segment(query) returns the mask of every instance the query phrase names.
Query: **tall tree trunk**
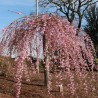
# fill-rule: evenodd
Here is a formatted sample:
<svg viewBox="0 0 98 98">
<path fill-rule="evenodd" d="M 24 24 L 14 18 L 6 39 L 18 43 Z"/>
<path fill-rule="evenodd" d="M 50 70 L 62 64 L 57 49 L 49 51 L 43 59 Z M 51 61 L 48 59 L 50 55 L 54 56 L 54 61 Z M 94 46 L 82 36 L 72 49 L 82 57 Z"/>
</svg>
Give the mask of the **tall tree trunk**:
<svg viewBox="0 0 98 98">
<path fill-rule="evenodd" d="M 44 85 L 48 87 L 49 88 L 50 88 L 49 83 L 50 78 L 48 77 L 50 76 L 49 73 L 50 75 L 49 68 L 49 59 L 47 57 L 44 65 L 43 63 L 44 73 Z"/>
<path fill-rule="evenodd" d="M 43 60 L 42 67 L 43 65 L 44 75 L 44 85 L 47 86 L 47 80 L 46 76 L 47 78 L 47 73 L 44 61 Z"/>
<path fill-rule="evenodd" d="M 49 58 L 47 54 L 47 57 L 44 57 L 43 70 L 44 68 L 44 81 L 45 87 L 46 85 L 49 89 Z M 43 49 L 45 53 L 46 47 L 46 39 L 44 34 L 43 37 Z"/>
</svg>

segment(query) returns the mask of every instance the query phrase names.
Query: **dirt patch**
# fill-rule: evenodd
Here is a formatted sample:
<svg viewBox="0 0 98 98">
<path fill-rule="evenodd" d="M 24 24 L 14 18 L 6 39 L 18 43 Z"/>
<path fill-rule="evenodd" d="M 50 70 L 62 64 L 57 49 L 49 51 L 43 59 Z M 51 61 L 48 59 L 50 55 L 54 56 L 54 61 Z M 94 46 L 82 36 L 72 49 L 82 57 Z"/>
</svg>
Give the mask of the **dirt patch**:
<svg viewBox="0 0 98 98">
<path fill-rule="evenodd" d="M 20 98 L 50 98 L 50 94 L 49 96 L 47 89 L 44 85 L 44 82 L 42 76 L 43 78 L 43 73 L 40 73 L 39 79 L 35 74 L 32 78 L 30 82 L 25 82 L 27 81 L 23 80 L 22 85 L 21 93 Z M 79 98 L 98 98 L 98 92 L 96 91 L 91 91 L 90 87 L 91 88 L 90 86 L 88 89 L 88 94 L 85 95 L 85 91 L 83 89 L 82 90 L 80 86 L 79 90 L 78 88 L 76 92 L 77 94 L 77 95 L 71 95 L 72 94 L 68 91 L 67 90 L 66 85 L 68 81 L 66 80 L 67 81 L 63 81 L 64 87 L 64 97 L 62 97 L 62 96 L 59 91 L 59 88 L 55 86 L 56 80 L 54 79 L 53 81 L 51 93 L 52 98 L 73 98 L 77 98 L 77 96 L 78 95 L 78 97 Z M 10 76 L 9 77 L 1 76 L 0 77 L 0 98 L 15 98 L 16 91 L 14 78 Z M 98 82 L 97 84 L 98 78 L 98 73 L 96 73 L 95 72 L 96 80 L 93 85 L 96 85 L 96 90 L 98 90 Z M 89 76 L 90 78 L 90 75 Z"/>
<path fill-rule="evenodd" d="M 21 92 L 20 98 L 51 98 L 49 97 L 53 98 L 98 98 L 98 72 L 94 72 L 94 75 L 95 79 L 92 83 L 92 84 L 91 86 L 89 82 L 91 81 L 92 77 L 90 72 L 88 72 L 88 74 L 86 78 L 88 78 L 87 81 L 88 88 L 88 92 L 86 95 L 85 92 L 82 86 L 81 86 L 77 80 L 75 82 L 77 85 L 77 81 L 78 83 L 78 88 L 75 93 L 77 94 L 73 95 L 68 90 L 68 88 L 66 84 L 70 83 L 68 79 L 63 80 L 64 92 L 63 97 L 62 96 L 59 91 L 59 87 L 56 86 L 56 82 L 57 82 L 59 81 L 55 78 L 55 74 L 53 73 L 51 73 L 52 77 L 52 82 L 51 86 L 52 88 L 50 94 L 51 92 L 51 97 L 47 90 L 46 86 L 44 86 L 44 74 L 41 72 L 39 76 L 39 77 L 35 74 L 32 73 L 32 70 L 30 70 L 30 82 L 26 82 L 26 78 L 24 76 L 23 78 Z M 15 66 L 10 66 L 12 65 L 5 66 L 5 63 L 2 67 L 1 65 L 2 70 L 0 70 L 0 98 L 15 98 L 16 92 L 15 79 L 14 81 L 15 73 L 15 68 L 16 70 Z M 94 85 L 95 85 L 96 90 L 94 91 L 91 90 L 93 84 Z M 63 75 L 66 76 L 66 73 Z M 74 73 L 76 72 L 74 71 L 73 71 Z"/>
<path fill-rule="evenodd" d="M 13 96 L 6 94 L 0 93 L 0 98 L 15 98 Z"/>
</svg>

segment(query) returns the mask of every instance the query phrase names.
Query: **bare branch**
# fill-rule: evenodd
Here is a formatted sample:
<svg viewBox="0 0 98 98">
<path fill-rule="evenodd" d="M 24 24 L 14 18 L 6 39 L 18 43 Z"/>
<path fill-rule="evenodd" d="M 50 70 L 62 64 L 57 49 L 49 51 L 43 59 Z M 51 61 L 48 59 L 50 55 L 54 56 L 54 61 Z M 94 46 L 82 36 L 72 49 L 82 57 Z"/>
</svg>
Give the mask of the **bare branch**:
<svg viewBox="0 0 98 98">
<path fill-rule="evenodd" d="M 51 4 L 55 5 L 56 8 L 57 6 L 57 11 L 58 9 L 61 13 L 65 14 L 65 17 L 66 15 L 68 20 L 71 24 L 73 22 L 76 15 L 78 15 L 79 20 L 80 24 L 79 22 L 80 26 L 77 26 L 80 28 L 81 27 L 81 23 L 84 13 L 90 5 L 94 4 L 98 2 L 98 0 L 47 0 L 43 1 L 45 0 L 40 0 L 41 3 L 45 5 L 47 5 Z"/>
</svg>

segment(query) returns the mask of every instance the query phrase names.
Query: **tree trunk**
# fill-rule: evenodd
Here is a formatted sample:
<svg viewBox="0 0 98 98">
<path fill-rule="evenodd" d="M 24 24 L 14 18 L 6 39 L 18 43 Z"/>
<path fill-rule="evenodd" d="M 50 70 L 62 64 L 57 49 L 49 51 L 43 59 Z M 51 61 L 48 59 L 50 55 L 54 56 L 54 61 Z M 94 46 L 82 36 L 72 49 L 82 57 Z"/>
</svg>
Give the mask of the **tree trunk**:
<svg viewBox="0 0 98 98">
<path fill-rule="evenodd" d="M 80 12 L 80 11 L 79 9 L 78 18 L 79 16 L 79 21 L 78 28 L 81 28 L 81 25 L 83 16 Z"/>
<path fill-rule="evenodd" d="M 82 27 L 81 26 L 82 18 L 80 18 L 79 21 L 78 28 Z"/>
<path fill-rule="evenodd" d="M 45 63 L 42 63 L 43 68 L 44 72 L 44 85 L 47 86 L 47 79 L 46 76 L 47 78 L 47 73 L 45 67 Z"/>
<path fill-rule="evenodd" d="M 43 65 L 44 73 L 44 85 L 48 87 L 49 89 L 49 79 L 50 81 L 49 76 L 49 56 L 47 54 L 47 57 L 44 57 L 44 63 L 41 65 Z M 44 53 L 46 50 L 46 39 L 44 34 L 43 36 L 43 47 Z"/>
<path fill-rule="evenodd" d="M 49 66 L 48 59 L 46 59 L 46 63 L 44 65 L 43 63 L 44 73 L 44 82 L 45 86 L 49 87 L 49 79 L 50 81 L 49 76 L 50 76 L 49 73 L 50 73 L 49 70 Z"/>
<path fill-rule="evenodd" d="M 39 59 L 37 57 L 36 66 L 37 74 L 39 77 Z"/>
</svg>

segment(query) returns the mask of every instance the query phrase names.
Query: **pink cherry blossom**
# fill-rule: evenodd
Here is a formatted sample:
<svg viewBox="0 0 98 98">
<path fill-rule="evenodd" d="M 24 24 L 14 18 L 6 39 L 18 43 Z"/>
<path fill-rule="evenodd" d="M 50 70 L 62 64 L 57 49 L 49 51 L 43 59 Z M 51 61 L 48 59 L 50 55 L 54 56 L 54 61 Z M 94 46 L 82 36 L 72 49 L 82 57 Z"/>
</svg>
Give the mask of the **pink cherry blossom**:
<svg viewBox="0 0 98 98">
<path fill-rule="evenodd" d="M 54 66 L 58 66 L 64 69 L 64 73 L 62 76 L 62 70 L 61 70 L 60 74 L 61 75 L 57 74 L 57 78 L 58 76 L 61 81 L 63 79 L 65 75 L 63 75 L 66 73 L 66 77 L 68 77 L 70 80 L 69 87 L 72 92 L 73 95 L 74 93 L 76 88 L 75 86 L 74 79 L 74 75 L 72 71 L 71 72 L 72 67 L 76 72 L 77 76 L 81 81 L 86 75 L 86 66 L 87 68 L 90 67 L 92 71 L 94 66 L 95 66 L 94 62 L 95 52 L 93 44 L 91 40 L 88 35 L 84 32 L 82 32 L 86 35 L 82 36 L 76 35 L 77 33 L 77 29 L 72 26 L 71 26 L 67 20 L 51 14 L 52 15 L 44 15 L 36 16 L 32 18 L 28 17 L 24 17 L 18 20 L 17 20 L 12 23 L 4 30 L 4 34 L 1 43 L 2 48 L 3 46 L 3 51 L 0 51 L 1 52 L 5 51 L 8 53 L 15 54 L 19 57 L 17 58 L 16 59 L 17 64 L 16 81 L 17 82 L 16 85 L 17 91 L 16 98 L 19 98 L 21 88 L 21 84 L 23 72 L 24 72 L 28 79 L 29 78 L 27 74 L 27 66 L 24 65 L 24 60 L 30 55 L 30 51 L 28 50 L 32 47 L 30 47 L 30 43 L 32 43 L 35 35 L 38 33 L 40 33 L 42 37 L 45 36 L 45 45 L 41 44 L 40 45 L 44 46 L 44 50 L 43 48 L 44 54 L 44 58 L 48 56 L 49 57 L 48 64 L 51 69 Z M 32 48 L 32 51 L 36 50 L 36 51 L 38 55 L 40 51 L 37 50 Z M 86 84 L 85 88 L 87 92 L 87 85 Z M 37 59 L 39 58 L 37 55 Z"/>
</svg>

